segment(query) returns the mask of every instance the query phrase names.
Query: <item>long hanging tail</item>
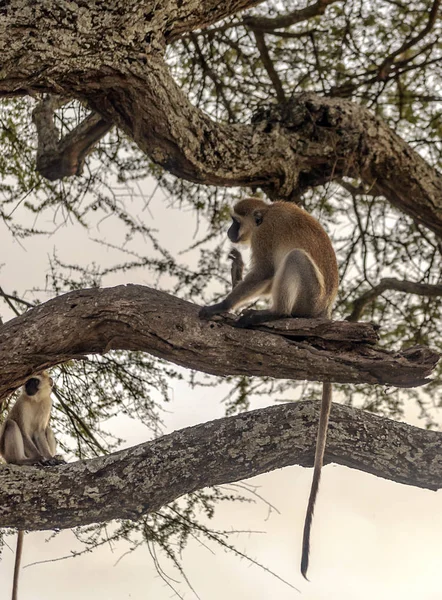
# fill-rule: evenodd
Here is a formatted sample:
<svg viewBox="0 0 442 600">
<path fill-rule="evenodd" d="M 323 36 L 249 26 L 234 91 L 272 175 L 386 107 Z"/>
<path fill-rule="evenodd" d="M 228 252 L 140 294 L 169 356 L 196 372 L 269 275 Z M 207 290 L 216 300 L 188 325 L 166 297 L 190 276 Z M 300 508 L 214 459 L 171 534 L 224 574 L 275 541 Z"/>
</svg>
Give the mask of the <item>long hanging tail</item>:
<svg viewBox="0 0 442 600">
<path fill-rule="evenodd" d="M 318 430 L 316 446 L 313 477 L 305 519 L 302 546 L 301 571 L 304 578 L 308 580 L 306 575 L 309 563 L 310 537 L 311 528 L 315 504 L 319 486 L 326 442 L 328 424 L 331 406 L 332 394 L 332 384 L 328 382 L 323 382 L 323 388 L 321 406 Z"/>
<path fill-rule="evenodd" d="M 21 530 L 19 530 L 17 536 L 17 540 L 15 560 L 13 581 L 12 600 L 18 600 L 18 584 L 20 565 L 23 546 L 24 532 Z"/>
</svg>

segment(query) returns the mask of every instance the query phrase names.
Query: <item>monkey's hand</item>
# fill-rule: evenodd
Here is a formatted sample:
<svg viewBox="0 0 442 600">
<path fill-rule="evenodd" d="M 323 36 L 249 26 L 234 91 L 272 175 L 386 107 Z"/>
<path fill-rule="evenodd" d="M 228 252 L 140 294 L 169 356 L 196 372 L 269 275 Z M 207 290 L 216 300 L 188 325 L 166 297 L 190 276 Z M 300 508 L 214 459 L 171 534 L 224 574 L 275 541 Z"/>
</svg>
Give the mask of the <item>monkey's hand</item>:
<svg viewBox="0 0 442 600">
<path fill-rule="evenodd" d="M 240 265 L 244 265 L 244 264 L 241 253 L 236 247 L 232 247 L 229 252 L 228 257 L 230 260 L 235 261 Z"/>
<path fill-rule="evenodd" d="M 199 318 L 204 320 L 208 320 L 214 316 L 222 313 L 227 311 L 228 309 L 224 301 L 213 305 L 202 307 L 199 312 Z"/>
</svg>

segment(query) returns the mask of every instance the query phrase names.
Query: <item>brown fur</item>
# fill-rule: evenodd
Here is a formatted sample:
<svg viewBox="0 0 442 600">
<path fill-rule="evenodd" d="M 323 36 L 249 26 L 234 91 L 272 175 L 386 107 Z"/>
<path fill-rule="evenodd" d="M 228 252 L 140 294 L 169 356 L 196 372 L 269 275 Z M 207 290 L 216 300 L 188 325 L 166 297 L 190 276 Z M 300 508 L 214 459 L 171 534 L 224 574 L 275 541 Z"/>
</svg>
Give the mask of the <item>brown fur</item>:
<svg viewBox="0 0 442 600">
<path fill-rule="evenodd" d="M 279 249 L 302 249 L 310 256 L 323 276 L 325 283 L 325 294 L 327 298 L 327 306 L 331 306 L 336 296 L 338 285 L 338 274 L 336 257 L 328 235 L 318 221 L 304 210 L 292 203 L 277 201 L 270 205 L 258 199 L 251 198 L 237 202 L 232 213 L 244 217 L 244 240 L 239 243 L 250 243 L 252 254 L 252 265 L 272 260 L 272 269 L 275 270 L 275 256 Z M 260 212 L 262 216 L 262 224 L 257 227 L 253 221 L 253 213 Z"/>
<path fill-rule="evenodd" d="M 285 202 L 275 202 L 270 205 L 257 198 L 249 198 L 236 203 L 232 213 L 232 224 L 227 235 L 233 242 L 250 245 L 252 256 L 252 267 L 244 279 L 240 281 L 222 302 L 201 309 L 200 318 L 209 318 L 214 315 L 243 305 L 252 299 L 270 294 L 272 298 L 272 309 L 246 312 L 237 321 L 238 326 L 249 327 L 269 320 L 286 316 L 314 318 L 331 316 L 331 311 L 338 289 L 338 271 L 336 257 L 328 235 L 316 219 L 294 204 Z M 302 548 L 301 571 L 305 578 L 308 568 L 311 524 L 321 475 L 332 396 L 332 385 L 326 381 L 323 385 L 323 391 L 314 465 L 313 478 L 305 521 Z"/>
</svg>

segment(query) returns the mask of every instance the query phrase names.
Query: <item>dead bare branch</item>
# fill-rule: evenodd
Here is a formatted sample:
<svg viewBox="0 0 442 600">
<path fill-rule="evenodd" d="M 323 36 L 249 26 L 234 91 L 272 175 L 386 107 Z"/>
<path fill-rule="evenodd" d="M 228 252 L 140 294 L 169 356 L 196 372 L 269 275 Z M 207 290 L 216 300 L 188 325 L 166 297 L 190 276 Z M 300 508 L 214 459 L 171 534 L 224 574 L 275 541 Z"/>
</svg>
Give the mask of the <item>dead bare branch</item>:
<svg viewBox="0 0 442 600">
<path fill-rule="evenodd" d="M 347 321 L 355 322 L 358 321 L 367 305 L 387 290 L 392 290 L 412 294 L 416 294 L 421 296 L 436 297 L 442 296 L 442 284 L 426 284 L 405 280 L 399 280 L 395 278 L 382 278 L 379 284 L 363 294 L 354 302 L 352 311 Z"/>
</svg>

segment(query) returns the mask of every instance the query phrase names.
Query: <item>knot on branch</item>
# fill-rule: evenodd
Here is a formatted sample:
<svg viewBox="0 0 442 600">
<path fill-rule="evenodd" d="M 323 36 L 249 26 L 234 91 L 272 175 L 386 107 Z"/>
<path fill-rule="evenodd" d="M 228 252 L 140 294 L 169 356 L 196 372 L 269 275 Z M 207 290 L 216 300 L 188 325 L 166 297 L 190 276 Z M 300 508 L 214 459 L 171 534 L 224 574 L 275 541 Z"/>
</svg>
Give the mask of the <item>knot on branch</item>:
<svg viewBox="0 0 442 600">
<path fill-rule="evenodd" d="M 274 185 L 264 188 L 269 197 L 297 201 L 306 189 L 326 183 L 337 178 L 358 175 L 366 161 L 362 142 L 363 132 L 350 103 L 303 92 L 294 96 L 285 102 L 260 108 L 253 116 L 252 122 L 259 131 L 273 136 L 276 132 L 285 139 L 288 151 L 283 168 L 283 180 L 278 189 Z"/>
<path fill-rule="evenodd" d="M 426 367 L 430 373 L 436 366 L 440 357 L 436 352 L 428 347 L 420 345 L 412 346 L 401 351 L 400 355 L 407 360 L 411 362 L 419 363 L 421 366 Z"/>
<path fill-rule="evenodd" d="M 293 97 L 285 102 L 273 105 L 260 107 L 252 117 L 251 122 L 256 125 L 260 124 L 265 133 L 269 132 L 278 124 L 287 129 L 299 129 L 306 123 L 309 114 L 305 102 L 300 101 L 300 98 L 306 94 L 302 94 L 297 97 Z M 266 126 L 262 126 L 263 122 Z"/>
</svg>

